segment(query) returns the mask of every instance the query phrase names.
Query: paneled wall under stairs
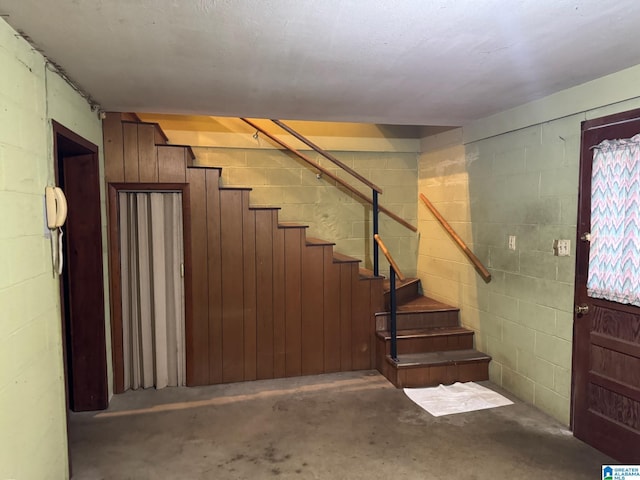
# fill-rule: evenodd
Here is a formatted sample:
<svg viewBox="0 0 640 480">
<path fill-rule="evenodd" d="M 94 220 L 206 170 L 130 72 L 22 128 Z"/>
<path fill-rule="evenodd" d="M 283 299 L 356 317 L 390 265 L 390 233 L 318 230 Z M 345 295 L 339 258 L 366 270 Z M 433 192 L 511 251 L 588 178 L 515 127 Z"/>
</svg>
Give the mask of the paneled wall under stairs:
<svg viewBox="0 0 640 480">
<path fill-rule="evenodd" d="M 278 208 L 251 208 L 249 188 L 220 188 L 220 169 L 192 167 L 193 153 L 189 147 L 168 145 L 157 125 L 136 122 L 124 114 L 109 113 L 104 123 L 105 176 L 112 201 L 109 205 L 110 263 L 115 392 L 122 391 L 123 379 L 119 267 L 116 188 L 142 186 L 148 189 L 169 185 L 181 186 L 188 200 L 185 209 L 185 256 L 187 299 L 187 381 L 190 386 L 374 368 L 375 363 L 374 340 L 374 313 L 383 309 L 382 280 L 360 275 L 359 263 L 354 259 L 333 253 L 333 244 L 306 237 L 304 226 L 278 223 Z"/>
</svg>

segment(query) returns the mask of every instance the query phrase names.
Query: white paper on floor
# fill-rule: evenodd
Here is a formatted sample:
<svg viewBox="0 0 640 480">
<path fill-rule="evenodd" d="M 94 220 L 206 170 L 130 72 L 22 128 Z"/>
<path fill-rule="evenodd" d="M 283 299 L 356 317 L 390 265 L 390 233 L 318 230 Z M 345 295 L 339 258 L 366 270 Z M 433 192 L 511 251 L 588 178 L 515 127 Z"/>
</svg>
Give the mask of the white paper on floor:
<svg viewBox="0 0 640 480">
<path fill-rule="evenodd" d="M 439 416 L 485 409 L 513 404 L 514 403 L 501 395 L 487 388 L 472 382 L 458 383 L 451 385 L 440 385 L 436 387 L 424 388 L 405 388 L 404 392 L 415 403 L 434 416 Z"/>
</svg>

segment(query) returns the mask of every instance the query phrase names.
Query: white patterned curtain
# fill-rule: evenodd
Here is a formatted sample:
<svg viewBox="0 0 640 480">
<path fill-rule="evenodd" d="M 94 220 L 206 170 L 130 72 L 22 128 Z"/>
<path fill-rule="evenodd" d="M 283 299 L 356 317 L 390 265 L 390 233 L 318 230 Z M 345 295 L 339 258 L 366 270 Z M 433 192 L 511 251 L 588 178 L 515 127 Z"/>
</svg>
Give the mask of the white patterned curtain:
<svg viewBox="0 0 640 480">
<path fill-rule="evenodd" d="M 592 170 L 591 205 L 591 238 L 587 287 L 589 296 L 627 304 L 640 305 L 640 134 L 630 139 L 620 140 L 606 140 L 595 147 Z"/>
</svg>

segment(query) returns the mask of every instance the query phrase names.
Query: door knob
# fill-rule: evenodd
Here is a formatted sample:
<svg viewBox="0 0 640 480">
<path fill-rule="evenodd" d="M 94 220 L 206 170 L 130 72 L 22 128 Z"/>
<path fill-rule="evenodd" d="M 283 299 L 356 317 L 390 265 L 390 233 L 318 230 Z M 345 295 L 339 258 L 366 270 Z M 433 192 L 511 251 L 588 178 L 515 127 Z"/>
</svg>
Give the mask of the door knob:
<svg viewBox="0 0 640 480">
<path fill-rule="evenodd" d="M 575 305 L 575 313 L 579 315 L 583 315 L 588 313 L 589 311 L 589 306 L 585 304 L 581 304 L 583 305 Z"/>
</svg>

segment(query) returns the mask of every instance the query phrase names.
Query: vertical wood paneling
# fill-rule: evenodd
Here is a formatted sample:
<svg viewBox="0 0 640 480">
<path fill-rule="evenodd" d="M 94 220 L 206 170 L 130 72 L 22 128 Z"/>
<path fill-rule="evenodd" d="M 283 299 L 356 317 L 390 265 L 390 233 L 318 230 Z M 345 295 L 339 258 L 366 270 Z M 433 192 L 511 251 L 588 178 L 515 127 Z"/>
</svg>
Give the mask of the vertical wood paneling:
<svg viewBox="0 0 640 480">
<path fill-rule="evenodd" d="M 137 125 L 132 123 L 122 123 L 123 133 L 123 139 L 124 171 L 124 182 L 136 183 L 140 181 L 139 174 L 138 140 L 138 132 Z"/>
<path fill-rule="evenodd" d="M 139 169 L 139 174 L 140 182 L 145 183 L 153 183 L 158 182 L 158 168 L 157 151 L 154 140 L 155 130 L 153 125 L 143 124 L 138 124 L 138 147 Z"/>
<path fill-rule="evenodd" d="M 220 190 L 221 223 L 222 279 L 222 325 L 223 347 L 223 382 L 243 381 L 244 377 L 244 366 L 243 297 L 243 246 L 242 223 L 238 221 L 242 216 L 242 192 L 238 190 Z"/>
<path fill-rule="evenodd" d="M 371 368 L 370 345 L 370 337 L 368 325 L 370 313 L 370 288 L 369 281 L 358 281 L 358 272 L 354 270 L 351 276 L 355 286 L 353 291 L 352 314 L 352 369 L 357 370 L 367 369 Z"/>
<path fill-rule="evenodd" d="M 256 293 L 257 323 L 257 379 L 273 378 L 274 353 L 273 300 L 273 210 L 256 210 L 256 269 L 257 289 Z"/>
<path fill-rule="evenodd" d="M 256 361 L 257 349 L 256 330 L 257 326 L 256 305 L 256 222 L 255 210 L 249 210 L 250 200 L 250 192 L 243 190 L 242 195 L 243 206 L 242 207 L 242 219 L 243 231 L 242 235 L 243 245 L 244 296 L 244 380 L 255 380 L 257 377 L 257 365 Z"/>
<path fill-rule="evenodd" d="M 302 258 L 302 316 L 301 333 L 302 363 L 301 367 L 303 375 L 322 373 L 324 368 L 324 339 L 323 318 L 324 314 L 323 303 L 323 289 L 324 285 L 323 278 L 324 257 L 323 252 L 325 246 L 304 247 Z"/>
<path fill-rule="evenodd" d="M 187 351 L 187 381 L 189 386 L 209 384 L 209 323 L 208 300 L 209 289 L 208 280 L 208 268 L 207 264 L 208 252 L 207 244 L 208 236 L 206 219 L 207 213 L 205 170 L 190 169 L 189 173 L 191 222 L 192 288 L 192 319 L 191 326 L 186 333 Z"/>
<path fill-rule="evenodd" d="M 112 182 L 189 183 L 188 209 L 191 220 L 190 239 L 192 266 L 187 279 L 192 285 L 190 303 L 191 319 L 187 329 L 188 354 L 187 371 L 189 385 L 197 385 L 370 368 L 375 364 L 373 313 L 382 309 L 382 283 L 378 281 L 360 281 L 357 263 L 333 263 L 333 248 L 329 246 L 306 246 L 304 228 L 278 228 L 278 211 L 266 209 L 249 210 L 250 194 L 248 190 L 218 189 L 219 169 L 187 168 L 187 149 L 176 146 L 153 146 L 159 137 L 154 126 L 120 122 L 122 116 L 109 114 L 104 123 L 106 180 Z"/>
<path fill-rule="evenodd" d="M 297 376 L 302 374 L 301 363 L 301 324 L 302 308 L 301 303 L 302 281 L 301 276 L 302 248 L 304 248 L 304 230 L 297 228 L 287 228 L 285 232 L 285 249 L 286 253 L 285 264 L 285 316 L 286 332 L 285 336 L 286 350 L 286 376 Z"/>
<path fill-rule="evenodd" d="M 175 146 L 157 146 L 158 169 L 159 181 L 170 183 L 172 182 L 181 183 L 185 182 L 186 161 L 187 152 L 185 147 Z"/>
<path fill-rule="evenodd" d="M 124 182 L 123 138 L 123 130 L 122 123 L 120 119 L 120 114 L 109 112 L 103 122 L 104 157 L 105 165 L 105 178 L 106 182 Z"/>
<path fill-rule="evenodd" d="M 352 284 L 353 272 L 358 270 L 357 264 L 345 263 L 340 265 L 340 338 L 341 342 L 340 347 L 341 371 L 349 371 L 352 367 L 352 315 L 351 311 L 352 307 Z"/>
<path fill-rule="evenodd" d="M 218 186 L 220 170 L 215 169 L 206 169 L 207 212 L 208 255 L 209 301 L 209 382 L 213 384 L 222 383 L 223 348 L 222 339 L 222 285 L 221 252 L 220 198 Z"/>
<path fill-rule="evenodd" d="M 333 264 L 333 248 L 323 248 L 324 252 L 324 284 L 323 288 L 324 296 L 324 319 L 323 323 L 324 331 L 324 372 L 328 373 L 340 371 L 340 348 L 341 344 L 340 331 L 340 264 Z"/>
<path fill-rule="evenodd" d="M 370 368 L 375 368 L 376 362 L 376 351 L 375 346 L 376 344 L 375 313 L 384 311 L 384 298 L 383 279 L 373 279 L 362 283 L 369 283 L 370 287 L 369 306 L 369 316 L 367 320 L 367 328 L 369 332 L 370 340 L 369 346 L 370 356 Z"/>
<path fill-rule="evenodd" d="M 156 145 L 164 145 L 168 143 L 167 137 L 166 136 L 159 124 L 155 123 L 153 124 L 154 130 L 154 141 Z"/>
<path fill-rule="evenodd" d="M 273 250 L 273 314 L 274 336 L 274 377 L 279 378 L 286 376 L 286 320 L 285 297 L 285 230 L 277 227 L 278 217 L 277 212 L 273 212 L 273 219 L 274 237 Z"/>
</svg>

